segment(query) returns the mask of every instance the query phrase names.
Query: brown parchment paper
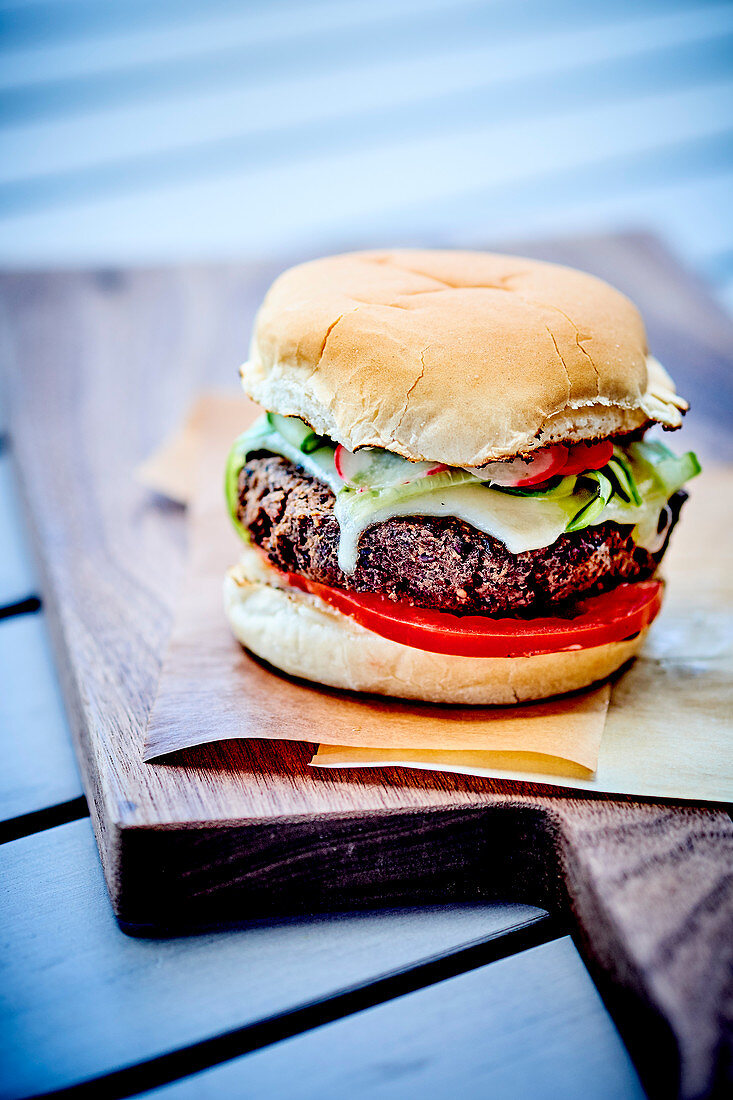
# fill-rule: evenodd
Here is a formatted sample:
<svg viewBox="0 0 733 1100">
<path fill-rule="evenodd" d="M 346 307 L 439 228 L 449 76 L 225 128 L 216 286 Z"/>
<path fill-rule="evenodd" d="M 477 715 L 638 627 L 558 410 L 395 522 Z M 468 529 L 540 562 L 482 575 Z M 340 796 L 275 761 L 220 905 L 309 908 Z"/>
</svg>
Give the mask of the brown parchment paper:
<svg viewBox="0 0 733 1100">
<path fill-rule="evenodd" d="M 445 751 L 422 753 L 321 746 L 311 763 L 320 767 L 351 767 L 402 766 L 537 783 L 541 770 L 548 782 L 575 789 L 615 794 L 726 802 L 733 800 L 733 469 L 709 469 L 693 483 L 664 565 L 668 582 L 664 609 L 652 628 L 642 654 L 614 685 L 595 774 L 567 774 L 552 780 L 546 762 L 522 760 L 490 754 Z"/>
<path fill-rule="evenodd" d="M 209 470 L 215 461 L 221 460 L 217 487 L 222 485 L 225 458 L 233 442 L 260 414 L 261 410 L 242 393 L 227 391 L 210 391 L 200 395 L 191 406 L 182 425 L 169 436 L 149 459 L 142 463 L 135 472 L 138 481 L 174 502 L 186 505 L 191 504 L 199 486 L 204 487 L 200 474 L 202 463 L 202 449 L 204 442 L 213 459 L 205 464 Z"/>
<path fill-rule="evenodd" d="M 731 735 L 733 723 L 733 469 L 712 469 L 696 480 L 664 565 L 669 584 L 664 610 L 652 628 L 642 655 L 614 686 L 606 717 L 609 687 L 545 703 L 513 708 L 454 708 L 419 705 L 316 688 L 281 676 L 247 655 L 230 637 L 222 609 L 221 582 L 225 569 L 237 559 L 238 539 L 230 529 L 221 500 L 222 469 L 230 442 L 258 412 L 244 397 L 206 396 L 187 419 L 188 444 L 181 449 L 180 438 L 145 466 L 147 484 L 168 493 L 176 485 L 180 499 L 190 500 L 191 563 L 146 739 L 147 761 L 175 750 L 222 739 L 241 737 L 287 738 L 321 745 L 312 763 L 321 767 L 397 765 L 538 782 L 608 793 L 723 801 L 733 794 Z M 186 484 L 170 466 L 182 463 Z"/>
<path fill-rule="evenodd" d="M 551 773 L 591 774 L 596 764 L 609 696 L 609 686 L 559 699 L 513 708 L 453 707 L 418 704 L 329 690 L 285 677 L 252 658 L 231 637 L 222 606 L 222 579 L 227 568 L 237 560 L 240 544 L 226 514 L 222 496 L 223 468 L 230 444 L 258 412 L 243 396 L 203 395 L 191 411 L 180 434 L 167 442 L 140 470 L 141 479 L 152 488 L 189 504 L 190 563 L 146 736 L 145 760 L 216 740 L 245 737 L 296 740 L 312 743 L 420 752 L 440 751 L 449 745 L 454 751 L 519 753 L 520 762 L 544 761 Z"/>
</svg>

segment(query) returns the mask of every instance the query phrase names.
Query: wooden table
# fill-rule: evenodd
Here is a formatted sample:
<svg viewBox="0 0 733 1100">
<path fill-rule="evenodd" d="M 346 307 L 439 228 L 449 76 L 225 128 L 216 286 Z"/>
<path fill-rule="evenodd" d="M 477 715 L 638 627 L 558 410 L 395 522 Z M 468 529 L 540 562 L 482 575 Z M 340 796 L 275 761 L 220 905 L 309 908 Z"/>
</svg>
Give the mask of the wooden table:
<svg viewBox="0 0 733 1100">
<path fill-rule="evenodd" d="M 654 226 L 733 303 L 730 53 L 733 9 L 718 0 L 494 1 L 458 0 L 302 0 L 288 4 L 56 0 L 52 3 L 3 4 L 0 262 L 11 267 L 135 263 L 149 259 L 245 257 L 389 242 L 460 245 L 595 226 Z M 47 639 L 48 607 L 42 609 L 16 498 L 12 442 L 8 435 L 0 459 L 0 796 L 1 954 L 6 965 L 0 1093 L 16 1096 L 111 1074 L 105 1092 L 125 1095 L 179 1078 L 167 1091 L 197 1096 L 415 1095 L 618 1097 L 640 1092 L 626 1054 L 573 945 L 536 906 L 488 903 L 252 925 L 222 934 L 150 943 L 120 934 L 107 902 Z M 682 303 L 673 285 L 666 285 L 650 319 L 656 350 L 677 370 L 689 369 L 691 351 L 674 322 L 680 310 L 709 355 L 730 363 L 730 325 L 687 280 Z M 620 1005 L 617 1021 L 647 1055 L 654 1042 Z M 650 272 L 643 264 L 629 290 L 641 298 Z M 97 272 L 99 290 L 114 288 L 115 274 Z M 605 252 L 609 277 L 624 246 Z M 660 1068 L 652 1064 L 645 1080 L 660 1089 Z M 715 449 L 731 445 L 726 431 L 708 440 Z M 708 387 L 703 399 L 714 418 L 715 396 Z M 229 381 L 229 352 L 219 351 Z"/>
<path fill-rule="evenodd" d="M 114 1096 L 136 1095 L 175 1081 L 161 1096 L 403 1097 L 417 1095 L 620 1097 L 643 1095 L 637 1073 L 569 934 L 568 917 L 516 896 L 437 905 L 371 909 L 246 922 L 224 930 L 161 940 L 126 937 L 117 927 L 109 906 L 59 700 L 11 471 L 12 435 L 0 459 L 4 511 L 1 587 L 0 662 L 4 680 L 0 704 L 6 764 L 2 777 L 4 815 L 0 931 L 5 994 L 3 1096 L 23 1097 L 60 1088 Z M 606 274 L 645 304 L 654 347 L 690 390 L 702 347 L 712 374 L 730 360 L 731 326 L 698 284 L 684 275 L 655 243 L 638 237 L 567 242 L 533 249 Z M 676 1068 L 651 1031 L 639 1038 L 631 1008 L 616 996 L 611 1006 L 652 1094 L 668 1095 Z M 720 413 L 698 382 L 701 401 L 690 428 L 691 442 L 701 446 Z M 5 292 L 31 294 L 49 284 L 11 276 Z M 90 276 L 103 300 L 121 276 L 106 271 Z M 713 1078 L 709 1055 L 704 1070 L 686 1081 L 687 1096 Z M 222 377 L 239 349 L 221 347 L 215 351 Z M 695 347 L 683 338 L 692 328 L 701 334 Z M 268 279 L 272 269 L 263 265 L 254 281 Z M 173 406 L 166 411 L 171 425 L 181 410 Z M 143 451 L 153 440 L 136 441 Z"/>
</svg>

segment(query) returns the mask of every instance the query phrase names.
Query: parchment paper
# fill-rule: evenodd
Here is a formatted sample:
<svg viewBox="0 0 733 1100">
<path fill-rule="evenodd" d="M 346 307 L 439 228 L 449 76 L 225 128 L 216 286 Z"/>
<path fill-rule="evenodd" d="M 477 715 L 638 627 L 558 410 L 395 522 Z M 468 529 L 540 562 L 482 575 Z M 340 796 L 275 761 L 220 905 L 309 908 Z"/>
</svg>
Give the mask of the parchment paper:
<svg viewBox="0 0 733 1100">
<path fill-rule="evenodd" d="M 537 783 L 539 770 L 546 773 L 548 782 L 582 790 L 656 797 L 729 802 L 733 797 L 733 470 L 720 468 L 707 471 L 693 483 L 664 566 L 668 581 L 664 609 L 652 628 L 642 654 L 614 685 L 595 774 L 581 773 L 551 779 L 547 765 L 479 753 L 391 751 L 322 746 L 312 761 L 318 767 L 346 767 L 405 766 Z"/>
<path fill-rule="evenodd" d="M 451 707 L 412 703 L 326 689 L 282 675 L 249 656 L 231 636 L 222 607 L 222 583 L 225 570 L 237 560 L 241 545 L 229 522 L 222 496 L 223 469 L 229 446 L 259 411 L 243 397 L 207 393 L 193 407 L 180 433 L 169 441 L 138 472 L 149 487 L 189 504 L 189 567 L 146 736 L 146 761 L 184 748 L 230 738 L 251 737 L 418 751 L 443 750 L 518 752 L 523 763 L 545 759 L 548 770 L 590 775 L 595 768 L 609 697 L 609 686 L 537 704 L 513 707 Z"/>
<path fill-rule="evenodd" d="M 321 744 L 313 762 L 318 767 L 398 765 L 538 782 L 603 792 L 723 801 L 733 793 L 730 741 L 733 711 L 733 605 L 731 521 L 733 470 L 717 469 L 696 480 L 665 564 L 668 586 L 665 610 L 652 628 L 643 655 L 615 684 L 604 732 L 609 687 L 548 702 L 509 708 L 457 708 L 420 705 L 318 688 L 278 674 L 246 654 L 230 637 L 222 607 L 222 575 L 238 556 L 238 538 L 230 528 L 221 497 L 222 472 L 228 447 L 258 411 L 242 396 L 205 395 L 192 411 L 182 434 L 143 467 L 147 484 L 190 504 L 191 562 L 146 738 L 145 759 L 216 740 L 241 737 L 280 738 Z"/>
</svg>

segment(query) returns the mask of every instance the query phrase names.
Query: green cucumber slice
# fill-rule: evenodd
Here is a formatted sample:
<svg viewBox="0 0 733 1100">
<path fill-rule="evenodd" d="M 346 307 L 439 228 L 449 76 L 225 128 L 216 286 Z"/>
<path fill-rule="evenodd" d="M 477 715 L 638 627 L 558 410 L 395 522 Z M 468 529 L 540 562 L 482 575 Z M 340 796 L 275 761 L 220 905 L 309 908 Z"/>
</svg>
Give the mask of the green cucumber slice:
<svg viewBox="0 0 733 1100">
<path fill-rule="evenodd" d="M 229 451 L 225 469 L 224 489 L 228 512 L 236 531 L 245 541 L 249 542 L 249 534 L 247 530 L 240 522 L 237 515 L 239 502 L 239 491 L 238 487 L 239 475 L 245 463 L 248 449 L 248 436 L 251 434 L 246 432 L 239 436 Z"/>
<path fill-rule="evenodd" d="M 579 530 L 591 524 L 599 518 L 613 494 L 613 486 L 610 480 L 600 471 L 587 471 L 579 480 L 588 481 L 595 485 L 594 494 L 591 500 L 586 503 L 571 519 L 566 528 L 567 533 Z"/>
<path fill-rule="evenodd" d="M 370 513 L 384 510 L 396 505 L 402 505 L 411 498 L 418 497 L 466 484 L 475 483 L 476 479 L 467 472 L 456 468 L 426 477 L 421 477 L 409 482 L 380 489 L 358 489 L 346 486 L 340 490 L 338 497 L 344 504 L 348 498 L 349 508 L 356 520 L 363 521 Z"/>
<path fill-rule="evenodd" d="M 633 459 L 649 472 L 668 498 L 690 480 L 701 472 L 701 466 L 694 452 L 690 452 L 677 456 L 658 440 L 648 442 L 635 442 L 629 445 L 629 453 Z"/>
</svg>

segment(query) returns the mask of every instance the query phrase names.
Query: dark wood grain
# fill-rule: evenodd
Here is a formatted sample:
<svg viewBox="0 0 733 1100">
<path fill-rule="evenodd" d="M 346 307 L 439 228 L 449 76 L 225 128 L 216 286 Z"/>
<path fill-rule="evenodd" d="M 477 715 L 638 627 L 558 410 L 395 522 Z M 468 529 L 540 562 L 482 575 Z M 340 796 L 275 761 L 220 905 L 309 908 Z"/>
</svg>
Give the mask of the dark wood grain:
<svg viewBox="0 0 733 1100">
<path fill-rule="evenodd" d="M 573 912 L 585 950 L 651 1089 L 677 1084 L 686 1097 L 708 1092 L 725 1067 L 721 1021 L 726 1009 L 733 934 L 730 820 L 720 811 L 563 797 L 551 788 L 398 771 L 313 774 L 306 746 L 245 742 L 208 746 L 163 764 L 142 764 L 142 738 L 181 577 L 184 551 L 184 516 L 135 485 L 131 471 L 178 421 L 195 390 L 231 380 L 247 345 L 252 315 L 275 266 L 6 276 L 3 284 L 11 428 L 66 695 L 113 904 L 121 921 L 140 930 L 256 913 L 391 900 L 509 896 Z M 701 290 L 654 242 L 639 238 L 598 239 L 538 247 L 534 252 L 597 271 L 633 294 L 650 322 L 653 345 L 679 375 L 695 405 L 686 435 L 704 454 L 720 456 L 733 403 L 731 326 Z"/>
<path fill-rule="evenodd" d="M 421 971 L 468 949 L 473 959 L 498 939 L 524 933 L 537 943 L 549 925 L 543 910 L 517 903 L 488 903 L 366 910 L 340 915 L 317 914 L 277 921 L 250 921 L 224 931 L 153 942 L 122 934 L 109 908 L 89 821 L 77 821 L 0 847 L 0 967 L 2 1052 L 0 1093 L 4 1098 L 23 1097 L 109 1075 L 235 1031 L 243 1031 L 236 1053 L 254 1044 L 252 1029 L 260 1028 L 260 1042 L 266 1041 L 263 1024 L 389 978 L 421 985 Z M 518 1004 L 517 1017 L 531 1031 L 532 1013 Z"/>
</svg>

